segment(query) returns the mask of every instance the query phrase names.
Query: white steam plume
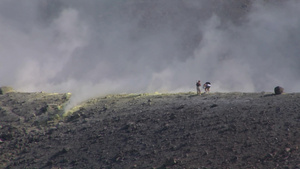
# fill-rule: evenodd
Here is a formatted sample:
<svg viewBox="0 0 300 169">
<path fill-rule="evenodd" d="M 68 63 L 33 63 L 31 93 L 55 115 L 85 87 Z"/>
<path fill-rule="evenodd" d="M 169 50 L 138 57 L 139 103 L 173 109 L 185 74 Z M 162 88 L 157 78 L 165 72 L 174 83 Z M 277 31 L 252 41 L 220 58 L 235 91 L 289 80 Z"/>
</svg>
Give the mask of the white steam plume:
<svg viewBox="0 0 300 169">
<path fill-rule="evenodd" d="M 0 0 L 0 86 L 8 85 L 22 91 L 71 92 L 75 103 L 91 97 L 113 93 L 150 92 L 179 92 L 194 91 L 196 80 L 212 82 L 212 91 L 228 92 L 233 91 L 249 92 L 272 91 L 275 86 L 280 85 L 284 87 L 286 92 L 299 92 L 300 52 L 300 2 L 295 0 L 277 1 L 253 1 L 243 0 L 239 1 L 185 0 L 145 1 L 133 0 L 127 1 L 105 0 L 29 0 L 25 1 L 13 0 Z"/>
</svg>

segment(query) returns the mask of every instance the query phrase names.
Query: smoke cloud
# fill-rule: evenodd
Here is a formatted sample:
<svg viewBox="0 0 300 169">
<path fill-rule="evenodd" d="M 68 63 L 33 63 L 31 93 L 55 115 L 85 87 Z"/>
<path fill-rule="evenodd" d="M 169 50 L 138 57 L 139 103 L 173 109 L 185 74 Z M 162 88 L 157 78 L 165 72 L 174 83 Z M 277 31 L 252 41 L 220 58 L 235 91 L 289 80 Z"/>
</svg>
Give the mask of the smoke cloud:
<svg viewBox="0 0 300 169">
<path fill-rule="evenodd" d="M 239 91 L 244 92 L 259 92 L 263 91 L 272 92 L 275 86 L 279 85 L 285 88 L 285 92 L 300 92 L 300 81 L 299 77 L 300 67 L 300 2 L 295 0 L 278 1 L 256 1 L 244 0 L 238 1 L 230 0 L 226 1 L 204 0 L 160 0 L 146 1 L 130 0 L 126 1 L 108 0 L 29 0 L 25 1 L 13 0 L 0 0 L 0 86 L 9 85 L 19 90 L 28 91 L 67 92 L 73 93 L 73 100 L 82 101 L 91 97 L 116 93 L 174 92 L 182 92 L 195 91 L 195 84 L 197 80 L 212 82 L 212 91 L 223 92 Z"/>
</svg>

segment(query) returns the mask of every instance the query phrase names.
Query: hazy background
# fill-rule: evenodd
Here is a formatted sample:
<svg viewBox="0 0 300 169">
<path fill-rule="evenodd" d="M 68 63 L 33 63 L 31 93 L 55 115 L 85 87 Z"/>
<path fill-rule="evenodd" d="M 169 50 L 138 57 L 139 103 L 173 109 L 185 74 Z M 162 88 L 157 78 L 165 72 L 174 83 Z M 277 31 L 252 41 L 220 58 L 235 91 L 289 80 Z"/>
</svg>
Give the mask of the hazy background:
<svg viewBox="0 0 300 169">
<path fill-rule="evenodd" d="M 91 97 L 114 93 L 176 92 L 183 92 L 196 91 L 195 84 L 197 80 L 212 82 L 212 92 L 228 92 L 232 91 L 249 92 L 273 92 L 274 87 L 279 85 L 285 88 L 285 92 L 300 92 L 300 1 L 294 0 L 255 1 L 249 0 L 83 0 L 0 0 L 0 86 L 8 85 L 22 91 L 70 92 L 74 94 L 74 99 L 81 101 Z"/>
</svg>

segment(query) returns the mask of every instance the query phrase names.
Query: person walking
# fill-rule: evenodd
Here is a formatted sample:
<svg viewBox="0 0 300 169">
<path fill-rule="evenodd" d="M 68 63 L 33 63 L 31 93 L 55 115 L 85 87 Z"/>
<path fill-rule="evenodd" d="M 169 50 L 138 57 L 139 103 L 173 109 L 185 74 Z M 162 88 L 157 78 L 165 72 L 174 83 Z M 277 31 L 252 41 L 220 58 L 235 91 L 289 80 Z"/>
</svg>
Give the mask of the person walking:
<svg viewBox="0 0 300 169">
<path fill-rule="evenodd" d="M 196 82 L 197 95 L 201 95 L 201 89 L 200 91 L 201 83 L 199 79 L 197 83 Z"/>
</svg>

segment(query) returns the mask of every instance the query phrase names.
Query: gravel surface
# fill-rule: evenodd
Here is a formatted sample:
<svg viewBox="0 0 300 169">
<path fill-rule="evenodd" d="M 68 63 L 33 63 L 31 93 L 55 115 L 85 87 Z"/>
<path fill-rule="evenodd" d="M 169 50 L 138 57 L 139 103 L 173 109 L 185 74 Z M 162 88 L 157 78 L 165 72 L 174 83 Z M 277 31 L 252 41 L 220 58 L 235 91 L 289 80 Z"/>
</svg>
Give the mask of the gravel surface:
<svg viewBox="0 0 300 169">
<path fill-rule="evenodd" d="M 71 95 L 67 94 L 32 93 L 20 93 L 15 92 L 0 95 L 0 168 L 142 168 L 294 168 L 300 168 L 300 93 L 292 93 L 276 95 L 269 93 L 211 93 L 198 96 L 193 93 L 159 94 L 135 94 L 113 95 L 91 99 L 79 105 L 65 117 L 63 108 L 67 103 Z"/>
</svg>

